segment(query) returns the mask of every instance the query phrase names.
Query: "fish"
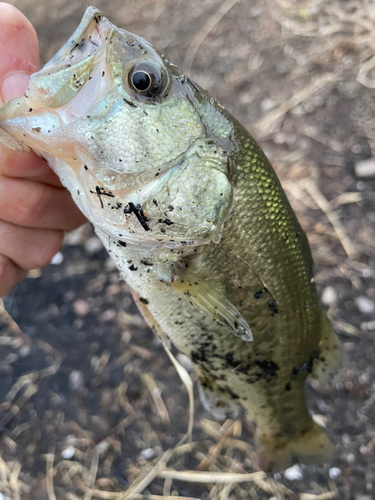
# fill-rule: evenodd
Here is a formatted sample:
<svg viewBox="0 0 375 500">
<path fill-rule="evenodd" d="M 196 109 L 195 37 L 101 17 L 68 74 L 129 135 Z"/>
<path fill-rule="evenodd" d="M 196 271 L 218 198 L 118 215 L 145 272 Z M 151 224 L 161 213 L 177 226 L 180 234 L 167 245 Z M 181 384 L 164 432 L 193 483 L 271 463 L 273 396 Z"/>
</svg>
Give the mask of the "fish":
<svg viewBox="0 0 375 500">
<path fill-rule="evenodd" d="M 236 417 L 241 407 L 255 420 L 259 468 L 266 470 L 280 470 L 298 462 L 313 464 L 330 460 L 335 448 L 321 427 L 314 422 L 307 409 L 304 390 L 307 376 L 326 384 L 344 364 L 343 348 L 320 304 L 313 280 L 313 263 L 307 238 L 292 209 L 270 162 L 247 130 L 201 87 L 186 76 L 151 44 L 142 38 L 114 25 L 95 7 L 89 7 L 71 38 L 40 71 L 32 75 L 26 92 L 0 109 L 0 143 L 17 151 L 32 149 L 48 163 L 92 225 L 127 283 L 144 318 L 161 341 L 172 344 L 191 359 L 198 378 L 199 392 L 204 408 L 216 418 Z"/>
</svg>

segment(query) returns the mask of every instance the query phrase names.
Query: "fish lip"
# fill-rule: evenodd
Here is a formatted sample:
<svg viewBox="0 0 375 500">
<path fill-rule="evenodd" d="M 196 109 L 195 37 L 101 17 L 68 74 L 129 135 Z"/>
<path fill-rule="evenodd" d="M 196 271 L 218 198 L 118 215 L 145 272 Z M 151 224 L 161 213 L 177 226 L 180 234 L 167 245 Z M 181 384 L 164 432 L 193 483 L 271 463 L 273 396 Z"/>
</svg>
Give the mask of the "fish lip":
<svg viewBox="0 0 375 500">
<path fill-rule="evenodd" d="M 98 45 L 97 50 L 103 45 L 105 45 L 110 32 L 116 27 L 106 18 L 105 18 L 101 11 L 95 7 L 91 6 L 86 9 L 86 10 L 77 28 L 67 41 L 61 48 L 47 63 L 42 69 L 41 72 L 59 66 L 64 62 L 72 58 L 73 51 L 84 41 L 93 35 L 97 31 L 100 36 L 100 45 Z"/>
</svg>

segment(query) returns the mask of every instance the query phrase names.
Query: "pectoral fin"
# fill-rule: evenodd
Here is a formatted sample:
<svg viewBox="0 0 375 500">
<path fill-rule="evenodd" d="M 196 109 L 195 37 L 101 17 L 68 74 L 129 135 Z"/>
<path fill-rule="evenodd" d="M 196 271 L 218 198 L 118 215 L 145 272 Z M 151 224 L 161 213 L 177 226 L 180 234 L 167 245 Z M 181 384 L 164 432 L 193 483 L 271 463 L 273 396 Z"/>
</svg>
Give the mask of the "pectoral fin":
<svg viewBox="0 0 375 500">
<path fill-rule="evenodd" d="M 0 128 L 0 144 L 4 146 L 6 148 L 14 150 L 18 152 L 21 151 L 25 150 L 29 150 L 29 148 L 13 137 L 1 127 Z"/>
<path fill-rule="evenodd" d="M 180 262 L 174 263 L 175 277 L 176 277 L 171 286 L 180 293 L 186 295 L 194 306 L 204 314 L 209 314 L 219 326 L 226 326 L 230 328 L 231 333 L 245 341 L 253 341 L 253 336 L 250 327 L 242 315 L 227 297 L 206 281 L 186 268 Z"/>
</svg>

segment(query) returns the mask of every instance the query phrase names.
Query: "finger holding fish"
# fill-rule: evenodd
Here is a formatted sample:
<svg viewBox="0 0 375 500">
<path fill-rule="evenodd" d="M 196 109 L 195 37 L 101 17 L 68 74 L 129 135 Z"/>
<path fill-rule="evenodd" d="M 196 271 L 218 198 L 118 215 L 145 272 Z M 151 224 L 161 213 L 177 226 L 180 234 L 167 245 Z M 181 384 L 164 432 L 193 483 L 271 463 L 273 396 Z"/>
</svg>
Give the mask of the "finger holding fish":
<svg viewBox="0 0 375 500">
<path fill-rule="evenodd" d="M 70 230 L 83 223 L 85 219 L 72 201 L 70 194 L 62 187 L 58 178 L 44 161 L 32 151 L 17 152 L 0 147 L 0 296 L 6 295 L 17 282 L 24 278 L 28 270 L 47 264 L 62 244 L 63 236 L 62 230 Z M 0 66 L 0 101 L 6 102 L 13 98 L 21 96 L 28 86 L 30 74 L 39 69 L 39 52 L 36 32 L 25 16 L 10 4 L 0 2 L 0 46 L 7 49 L 1 51 Z"/>
</svg>

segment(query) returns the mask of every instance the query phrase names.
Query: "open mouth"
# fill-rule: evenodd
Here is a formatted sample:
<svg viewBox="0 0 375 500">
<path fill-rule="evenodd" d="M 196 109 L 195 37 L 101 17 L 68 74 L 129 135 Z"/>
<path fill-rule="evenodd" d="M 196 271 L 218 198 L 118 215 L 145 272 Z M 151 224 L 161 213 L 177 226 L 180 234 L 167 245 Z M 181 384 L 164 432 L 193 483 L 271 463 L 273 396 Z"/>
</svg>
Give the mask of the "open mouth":
<svg viewBox="0 0 375 500">
<path fill-rule="evenodd" d="M 90 7 L 86 12 L 78 28 L 62 48 L 41 70 L 30 77 L 29 88 L 22 97 L 13 100 L 0 110 L 0 119 L 3 129 L 29 147 L 67 161 L 77 156 L 73 138 L 69 140 L 64 130 L 71 123 L 88 115 L 91 107 L 102 98 L 111 86 L 112 82 L 110 72 L 106 70 L 106 51 L 114 26 L 96 8 Z"/>
<path fill-rule="evenodd" d="M 94 76 L 93 73 L 96 68 L 105 62 L 106 47 L 114 26 L 96 9 L 90 6 L 86 12 L 79 26 L 70 38 L 52 59 L 37 73 L 30 78 L 30 92 L 44 106 L 50 109 L 62 107 L 74 98 Z"/>
<path fill-rule="evenodd" d="M 105 18 L 100 11 L 93 7 L 88 7 L 78 27 L 66 43 L 44 67 L 41 72 L 42 73 L 46 70 L 50 70 L 50 68 L 54 68 L 64 62 L 70 63 L 74 60 L 83 59 L 91 55 L 99 49 L 106 41 L 111 31 L 114 27 L 112 23 Z"/>
</svg>

